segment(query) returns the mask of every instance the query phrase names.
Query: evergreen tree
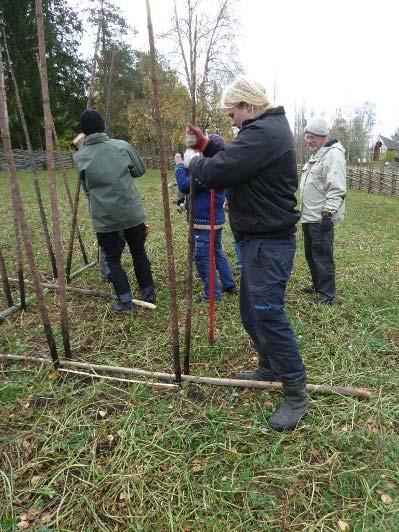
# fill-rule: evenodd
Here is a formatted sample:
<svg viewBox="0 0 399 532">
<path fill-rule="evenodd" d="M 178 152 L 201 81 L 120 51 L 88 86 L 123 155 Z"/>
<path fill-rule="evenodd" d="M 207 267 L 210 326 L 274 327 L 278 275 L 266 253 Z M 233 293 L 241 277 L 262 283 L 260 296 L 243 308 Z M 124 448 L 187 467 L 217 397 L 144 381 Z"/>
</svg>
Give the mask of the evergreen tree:
<svg viewBox="0 0 399 532">
<path fill-rule="evenodd" d="M 87 65 L 79 56 L 78 51 L 82 30 L 82 25 L 76 12 L 62 0 L 43 0 L 43 8 L 45 28 L 50 100 L 52 112 L 59 137 L 64 146 L 69 145 L 70 141 L 76 133 L 79 116 L 85 105 L 85 88 L 87 81 Z M 0 20 L 5 33 L 14 71 L 19 87 L 22 103 L 29 127 L 33 148 L 42 148 L 44 144 L 41 88 L 37 60 L 38 47 L 34 0 L 2 0 L 0 7 Z M 9 116 L 12 141 L 14 147 L 24 147 L 24 139 L 14 95 L 11 79 L 6 70 Z"/>
</svg>

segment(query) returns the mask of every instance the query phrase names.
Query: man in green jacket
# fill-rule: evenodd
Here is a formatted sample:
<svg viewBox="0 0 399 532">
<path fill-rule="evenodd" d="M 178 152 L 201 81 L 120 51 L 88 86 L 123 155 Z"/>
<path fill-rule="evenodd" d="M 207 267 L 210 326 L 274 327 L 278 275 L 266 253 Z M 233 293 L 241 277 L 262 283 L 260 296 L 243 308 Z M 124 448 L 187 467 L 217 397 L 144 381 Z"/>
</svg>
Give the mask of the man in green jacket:
<svg viewBox="0 0 399 532">
<path fill-rule="evenodd" d="M 135 272 L 140 290 L 145 301 L 155 302 L 155 290 L 149 261 L 145 250 L 146 228 L 145 222 L 146 216 L 140 195 L 132 178 L 139 177 L 145 173 L 145 165 L 133 147 L 125 141 L 109 138 L 105 133 L 104 119 L 97 111 L 89 109 L 82 113 L 80 120 L 81 130 L 86 136 L 83 148 L 74 155 L 75 165 L 89 192 L 92 221 L 99 245 L 104 249 L 109 267 L 111 280 L 118 298 L 118 301 L 114 308 L 116 312 L 132 311 L 132 293 L 127 276 L 121 265 L 121 255 L 118 232 L 123 231 L 131 253 Z"/>
</svg>

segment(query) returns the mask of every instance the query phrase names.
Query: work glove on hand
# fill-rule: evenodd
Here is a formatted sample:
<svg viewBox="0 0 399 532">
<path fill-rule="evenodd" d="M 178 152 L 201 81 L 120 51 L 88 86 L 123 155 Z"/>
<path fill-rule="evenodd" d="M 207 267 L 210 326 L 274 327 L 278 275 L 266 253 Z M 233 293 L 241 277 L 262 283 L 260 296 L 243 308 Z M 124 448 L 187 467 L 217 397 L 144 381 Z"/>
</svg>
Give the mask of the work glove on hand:
<svg viewBox="0 0 399 532">
<path fill-rule="evenodd" d="M 199 152 L 194 150 L 195 149 L 187 149 L 184 154 L 184 165 L 187 169 L 193 157 L 197 157 L 201 155 L 200 154 Z"/>
<path fill-rule="evenodd" d="M 331 212 L 323 211 L 320 225 L 320 229 L 322 233 L 326 233 L 330 231 L 331 231 L 333 222 L 332 219 L 332 214 Z"/>
<path fill-rule="evenodd" d="M 192 148 L 197 150 L 203 153 L 208 143 L 208 139 L 206 135 L 197 127 L 190 124 L 188 124 L 186 130 L 186 144 L 187 148 Z"/>
</svg>

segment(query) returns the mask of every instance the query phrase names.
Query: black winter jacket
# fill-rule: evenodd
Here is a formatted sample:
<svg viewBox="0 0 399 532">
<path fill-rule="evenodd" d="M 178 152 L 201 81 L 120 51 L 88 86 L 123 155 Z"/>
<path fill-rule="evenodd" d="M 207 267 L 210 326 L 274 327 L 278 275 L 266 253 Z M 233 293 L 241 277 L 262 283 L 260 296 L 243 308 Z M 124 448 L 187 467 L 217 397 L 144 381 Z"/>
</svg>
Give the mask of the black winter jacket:
<svg viewBox="0 0 399 532">
<path fill-rule="evenodd" d="M 229 188 L 228 197 L 230 225 L 237 239 L 244 240 L 259 238 L 278 238 L 293 234 L 300 215 L 296 208 L 295 194 L 298 184 L 294 140 L 283 107 L 278 107 L 268 111 L 256 118 L 244 122 L 237 138 L 227 145 L 226 149 L 218 153 L 213 158 L 197 157 L 193 158 L 189 166 L 190 173 L 204 185 L 216 188 Z"/>
</svg>

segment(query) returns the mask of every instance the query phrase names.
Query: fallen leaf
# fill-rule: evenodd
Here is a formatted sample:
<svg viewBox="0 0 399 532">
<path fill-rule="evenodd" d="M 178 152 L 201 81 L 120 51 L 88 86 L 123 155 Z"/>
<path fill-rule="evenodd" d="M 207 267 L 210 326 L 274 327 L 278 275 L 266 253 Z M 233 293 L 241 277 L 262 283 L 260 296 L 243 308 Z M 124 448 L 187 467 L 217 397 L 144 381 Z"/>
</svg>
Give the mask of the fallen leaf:
<svg viewBox="0 0 399 532">
<path fill-rule="evenodd" d="M 51 513 L 49 512 L 47 512 L 43 514 L 41 518 L 41 523 L 45 524 L 51 521 Z"/>
<path fill-rule="evenodd" d="M 114 436 L 111 434 L 109 434 L 106 439 L 107 439 L 107 442 L 111 447 L 114 440 Z"/>
<path fill-rule="evenodd" d="M 20 530 L 24 530 L 28 528 L 29 526 L 29 522 L 27 521 L 21 520 L 23 521 L 21 521 L 17 524 L 17 528 Z"/>
<path fill-rule="evenodd" d="M 384 504 L 391 504 L 392 502 L 392 498 L 389 494 L 385 493 L 384 493 L 382 494 L 381 495 L 381 499 Z"/>
<path fill-rule="evenodd" d="M 348 523 L 342 520 L 339 520 L 338 523 L 338 527 L 341 532 L 346 532 L 350 530 L 350 527 Z"/>
<path fill-rule="evenodd" d="M 105 410 L 99 410 L 99 414 L 101 417 L 105 417 L 107 413 Z"/>
<path fill-rule="evenodd" d="M 30 519 L 31 519 L 40 514 L 41 512 L 42 511 L 36 508 L 32 507 L 27 512 L 27 513 L 30 517 Z"/>
<path fill-rule="evenodd" d="M 36 487 L 39 482 L 40 482 L 41 478 L 40 476 L 33 476 L 31 479 L 31 483 L 33 487 Z"/>
</svg>

